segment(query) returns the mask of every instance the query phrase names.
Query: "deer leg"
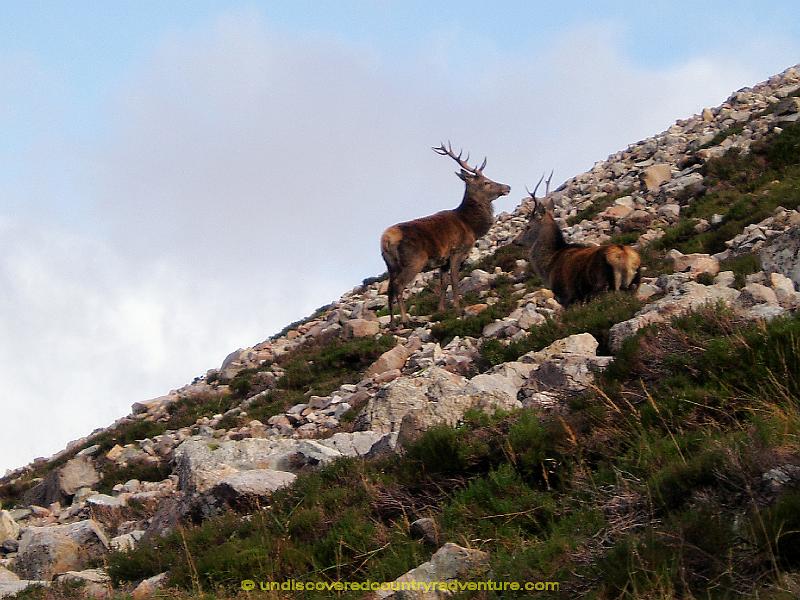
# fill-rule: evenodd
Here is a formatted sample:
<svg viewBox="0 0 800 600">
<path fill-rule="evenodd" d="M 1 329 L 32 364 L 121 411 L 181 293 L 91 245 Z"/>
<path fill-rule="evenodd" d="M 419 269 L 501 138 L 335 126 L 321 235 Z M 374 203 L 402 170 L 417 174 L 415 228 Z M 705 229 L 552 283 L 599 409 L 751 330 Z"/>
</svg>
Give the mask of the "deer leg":
<svg viewBox="0 0 800 600">
<path fill-rule="evenodd" d="M 463 256 L 456 257 L 452 257 L 450 261 L 450 277 L 453 293 L 453 305 L 456 310 L 460 310 L 459 285 L 460 266 L 465 257 Z"/>
<path fill-rule="evenodd" d="M 446 310 L 446 300 L 447 284 L 445 280 L 445 273 L 447 269 L 446 265 L 439 269 L 438 280 L 438 294 L 439 296 L 438 311 L 442 312 Z"/>
<path fill-rule="evenodd" d="M 387 292 L 389 313 L 390 313 L 390 326 L 394 326 L 394 304 L 396 296 L 395 281 L 394 277 L 390 273 Z"/>
<path fill-rule="evenodd" d="M 400 319 L 403 324 L 408 324 L 408 316 L 402 291 L 398 296 L 398 303 L 400 314 Z"/>
<path fill-rule="evenodd" d="M 395 279 L 397 286 L 397 301 L 400 309 L 401 319 L 404 324 L 408 322 L 408 316 L 403 295 L 403 291 L 414 279 L 424 266 L 427 261 L 426 257 L 422 256 L 403 267 L 401 271 L 396 275 Z"/>
</svg>

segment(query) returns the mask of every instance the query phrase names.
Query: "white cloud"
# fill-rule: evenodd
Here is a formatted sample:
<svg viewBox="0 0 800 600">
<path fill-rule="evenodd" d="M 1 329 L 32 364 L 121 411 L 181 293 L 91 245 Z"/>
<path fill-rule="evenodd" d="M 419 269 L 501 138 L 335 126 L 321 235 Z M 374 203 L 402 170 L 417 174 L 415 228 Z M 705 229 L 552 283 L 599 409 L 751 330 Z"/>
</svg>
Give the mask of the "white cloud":
<svg viewBox="0 0 800 600">
<path fill-rule="evenodd" d="M 512 186 L 512 196 L 497 203 L 508 210 L 542 171 L 555 168 L 557 178 L 566 179 L 624 146 L 668 127 L 674 120 L 720 102 L 733 89 L 769 76 L 758 63 L 712 56 L 661 69 L 639 68 L 619 51 L 619 32 L 608 26 L 583 27 L 560 36 L 547 49 L 531 49 L 527 57 L 492 52 L 467 73 L 446 60 L 460 32 L 428 52 L 422 49 L 412 62 L 316 36 L 293 38 L 278 34 L 251 13 L 229 15 L 195 31 L 174 34 L 127 75 L 106 111 L 105 134 L 96 148 L 74 148 L 76 189 L 92 208 L 91 223 L 79 223 L 71 234 L 58 229 L 53 214 L 64 210 L 57 198 L 39 200 L 44 208 L 19 219 L 0 220 L 0 331 L 0 378 L 4 383 L 3 419 L 0 423 L 0 470 L 63 447 L 66 441 L 125 414 L 131 402 L 166 392 L 219 363 L 231 349 L 254 343 L 383 268 L 376 243 L 382 228 L 394 222 L 456 205 L 463 191 L 450 163 L 427 149 L 446 137 L 479 156 L 488 155 L 487 175 Z M 760 59 L 775 61 L 776 54 L 762 48 Z M 41 187 L 60 174 L 43 172 Z"/>
</svg>

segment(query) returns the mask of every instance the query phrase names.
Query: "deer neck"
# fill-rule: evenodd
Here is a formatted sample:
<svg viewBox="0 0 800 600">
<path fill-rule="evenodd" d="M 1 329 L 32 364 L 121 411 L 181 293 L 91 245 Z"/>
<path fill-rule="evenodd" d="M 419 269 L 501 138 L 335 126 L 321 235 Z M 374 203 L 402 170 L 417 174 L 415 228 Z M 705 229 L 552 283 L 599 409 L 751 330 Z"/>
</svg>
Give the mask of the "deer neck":
<svg viewBox="0 0 800 600">
<path fill-rule="evenodd" d="M 466 192 L 461 204 L 454 210 L 464 223 L 474 232 L 476 239 L 481 237 L 487 233 L 491 227 L 494 221 L 492 204 L 483 204 L 475 200 Z"/>
<path fill-rule="evenodd" d="M 567 246 L 567 244 L 559 227 L 550 213 L 546 213 L 542 218 L 538 235 L 535 242 L 533 243 L 531 255 L 534 261 L 534 266 L 541 277 L 548 278 L 553 260 L 558 252 Z"/>
</svg>

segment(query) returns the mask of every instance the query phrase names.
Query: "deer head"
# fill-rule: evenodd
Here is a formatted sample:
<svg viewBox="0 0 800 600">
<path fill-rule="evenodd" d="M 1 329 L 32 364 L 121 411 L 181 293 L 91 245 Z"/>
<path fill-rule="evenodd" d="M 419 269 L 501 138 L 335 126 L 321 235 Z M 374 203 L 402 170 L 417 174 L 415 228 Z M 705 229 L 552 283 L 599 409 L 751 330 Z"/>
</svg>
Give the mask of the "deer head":
<svg viewBox="0 0 800 600">
<path fill-rule="evenodd" d="M 531 247 L 538 238 L 541 230 L 545 223 L 550 228 L 554 222 L 553 210 L 554 206 L 553 199 L 549 195 L 549 189 L 553 174 L 551 170 L 551 174 L 545 182 L 546 186 L 544 200 L 540 202 L 536 195 L 537 190 L 544 179 L 544 173 L 532 191 L 525 189 L 533 200 L 533 206 L 530 213 L 530 218 L 526 227 L 512 242 L 513 244 L 526 247 Z"/>
<path fill-rule="evenodd" d="M 486 177 L 483 172 L 487 162 L 486 157 L 480 167 L 473 167 L 468 164 L 469 156 L 462 160 L 462 150 L 456 155 L 448 141 L 447 149 L 443 143 L 438 147 L 432 149 L 438 154 L 450 157 L 458 163 L 461 169 L 455 174 L 466 183 L 466 197 L 483 205 L 488 205 L 498 197 L 510 194 L 510 186 L 495 182 Z"/>
</svg>

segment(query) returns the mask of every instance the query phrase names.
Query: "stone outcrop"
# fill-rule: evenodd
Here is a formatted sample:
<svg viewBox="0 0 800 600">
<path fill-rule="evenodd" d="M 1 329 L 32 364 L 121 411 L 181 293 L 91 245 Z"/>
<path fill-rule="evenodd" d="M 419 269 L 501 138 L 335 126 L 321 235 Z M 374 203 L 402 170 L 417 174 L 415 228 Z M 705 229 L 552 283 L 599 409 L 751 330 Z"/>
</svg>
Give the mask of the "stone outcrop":
<svg viewBox="0 0 800 600">
<path fill-rule="evenodd" d="M 97 522 L 89 520 L 69 524 L 40 527 L 28 527 L 23 534 L 19 546 L 19 551 L 15 563 L 16 574 L 28 579 L 51 580 L 55 574 L 80 570 L 92 560 L 104 554 L 110 546 L 105 534 Z"/>
</svg>

